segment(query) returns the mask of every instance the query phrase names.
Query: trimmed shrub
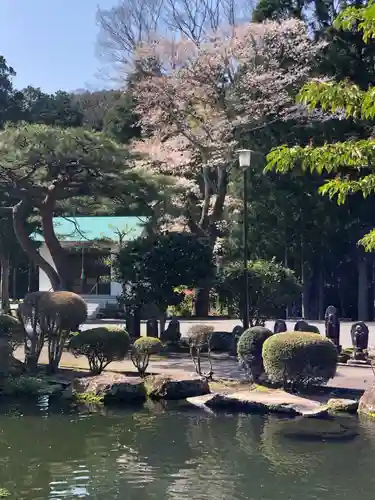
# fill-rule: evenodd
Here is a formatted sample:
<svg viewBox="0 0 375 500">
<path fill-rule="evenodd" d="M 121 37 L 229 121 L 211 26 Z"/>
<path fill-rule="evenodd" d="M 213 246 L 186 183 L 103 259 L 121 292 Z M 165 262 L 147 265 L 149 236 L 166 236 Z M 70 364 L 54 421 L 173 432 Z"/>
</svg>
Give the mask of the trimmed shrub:
<svg viewBox="0 0 375 500">
<path fill-rule="evenodd" d="M 80 296 L 72 292 L 62 291 L 52 292 L 46 294 L 41 297 L 39 305 L 41 313 L 45 322 L 47 322 L 46 327 L 48 334 L 51 329 L 51 323 L 57 321 L 59 329 L 66 331 L 74 331 L 78 329 L 80 325 L 86 321 L 87 317 L 87 304 Z"/>
<path fill-rule="evenodd" d="M 0 335 L 8 338 L 9 345 L 10 345 L 13 351 L 18 347 L 24 343 L 25 337 L 25 331 L 23 326 L 21 322 L 13 316 L 5 314 L 0 314 Z"/>
<path fill-rule="evenodd" d="M 49 370 L 53 372 L 57 370 L 62 355 L 63 349 L 71 331 L 76 331 L 83 322 L 87 319 L 87 304 L 80 296 L 72 292 L 62 291 L 52 292 L 42 296 L 39 303 L 40 323 L 42 329 L 48 340 Z"/>
<path fill-rule="evenodd" d="M 73 336 L 69 343 L 69 350 L 76 356 L 86 356 L 88 360 L 91 374 L 100 374 L 111 362 L 123 360 L 128 353 L 131 342 L 128 333 L 123 329 L 116 326 L 109 325 L 82 331 Z"/>
<path fill-rule="evenodd" d="M 289 332 L 274 335 L 266 340 L 263 346 L 262 354 L 265 371 L 270 381 L 284 386 L 305 387 L 320 385 L 325 384 L 327 381 L 335 376 L 338 359 L 338 351 L 332 342 L 328 339 L 314 333 L 302 332 Z"/>
<path fill-rule="evenodd" d="M 131 354 L 131 359 L 134 365 L 137 369 L 140 376 L 144 377 L 150 360 L 150 356 L 154 354 L 158 354 L 161 350 L 163 346 L 162 342 L 158 338 L 152 337 L 139 337 L 134 343 L 132 347 Z"/>
<path fill-rule="evenodd" d="M 258 381 L 260 377 L 264 372 L 262 356 L 262 350 L 264 342 L 273 335 L 273 332 L 265 327 L 257 326 L 258 327 L 253 327 L 245 331 L 239 338 L 237 346 L 237 352 L 240 363 L 245 370 L 248 376 L 254 381 Z"/>
<path fill-rule="evenodd" d="M 28 327 L 31 332 L 27 333 L 26 364 L 29 370 L 35 371 L 42 347 L 48 338 L 49 370 L 53 372 L 57 370 L 60 361 L 64 346 L 70 332 L 78 329 L 79 325 L 87 319 L 87 306 L 84 300 L 78 295 L 72 292 L 58 291 L 60 292 L 34 292 L 27 295 L 19 308 L 19 316 L 26 328 Z"/>
</svg>

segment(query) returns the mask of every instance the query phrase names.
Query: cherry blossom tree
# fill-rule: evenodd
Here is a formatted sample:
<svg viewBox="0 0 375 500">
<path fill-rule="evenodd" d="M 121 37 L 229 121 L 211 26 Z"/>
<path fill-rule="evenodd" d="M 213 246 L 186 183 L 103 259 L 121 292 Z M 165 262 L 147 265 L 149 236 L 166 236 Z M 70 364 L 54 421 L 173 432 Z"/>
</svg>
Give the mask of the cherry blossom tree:
<svg viewBox="0 0 375 500">
<path fill-rule="evenodd" d="M 138 153 L 143 167 L 172 177 L 181 189 L 173 201 L 180 207 L 183 222 L 191 232 L 208 238 L 213 250 L 225 230 L 225 221 L 236 204 L 228 195 L 229 172 L 236 160 L 235 149 L 246 146 L 246 137 L 253 131 L 274 122 L 283 120 L 294 103 L 297 92 L 310 75 L 314 60 L 323 45 L 315 43 L 310 39 L 303 23 L 296 20 L 289 20 L 282 23 L 268 22 L 220 29 L 205 43 L 199 44 L 184 38 L 177 40 L 161 39 L 140 48 L 138 55 L 138 65 L 152 60 L 157 62 L 158 70 L 146 74 L 133 88 L 145 140 L 133 143 L 134 152 Z"/>
</svg>

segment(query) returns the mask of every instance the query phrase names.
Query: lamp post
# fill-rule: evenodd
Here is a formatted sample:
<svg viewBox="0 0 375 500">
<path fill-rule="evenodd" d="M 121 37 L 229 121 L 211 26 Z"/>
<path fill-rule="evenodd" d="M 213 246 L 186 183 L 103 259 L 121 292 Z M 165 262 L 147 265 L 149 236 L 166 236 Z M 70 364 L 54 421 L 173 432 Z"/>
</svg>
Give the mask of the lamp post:
<svg viewBox="0 0 375 500">
<path fill-rule="evenodd" d="M 251 159 L 252 151 L 247 149 L 238 150 L 239 160 L 239 165 L 243 172 L 243 208 L 244 212 L 243 219 L 243 244 L 244 248 L 243 257 L 244 286 L 244 292 L 245 294 L 244 299 L 243 322 L 243 326 L 245 330 L 249 328 L 249 296 L 248 273 L 248 208 L 247 204 L 248 192 L 248 169 L 251 164 Z"/>
</svg>

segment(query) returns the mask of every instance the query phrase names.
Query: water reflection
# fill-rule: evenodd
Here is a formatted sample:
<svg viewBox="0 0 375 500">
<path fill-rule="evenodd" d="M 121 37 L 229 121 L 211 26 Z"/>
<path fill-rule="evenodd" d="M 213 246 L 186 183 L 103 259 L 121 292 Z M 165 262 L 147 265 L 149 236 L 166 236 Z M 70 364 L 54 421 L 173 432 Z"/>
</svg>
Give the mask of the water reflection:
<svg viewBox="0 0 375 500">
<path fill-rule="evenodd" d="M 44 399 L 36 405 L 13 405 L 2 408 L 0 418 L 0 486 L 8 489 L 16 500 L 76 499 L 82 498 L 114 500 L 119 499 L 142 500 L 207 500 L 273 500 L 284 498 L 291 500 L 343 500 L 355 498 L 359 493 L 370 499 L 368 492 L 374 490 L 373 463 L 375 452 L 375 423 L 362 423 L 355 420 L 343 421 L 339 425 L 351 428 L 346 440 L 331 438 L 337 424 L 310 421 L 308 433 L 304 422 L 256 416 L 222 414 L 214 416 L 201 412 L 188 412 L 161 405 L 151 406 L 141 411 L 125 411 L 102 409 L 98 414 L 92 406 L 82 414 L 82 408 L 50 406 Z M 311 438 L 311 434 L 330 431 L 330 440 Z"/>
</svg>

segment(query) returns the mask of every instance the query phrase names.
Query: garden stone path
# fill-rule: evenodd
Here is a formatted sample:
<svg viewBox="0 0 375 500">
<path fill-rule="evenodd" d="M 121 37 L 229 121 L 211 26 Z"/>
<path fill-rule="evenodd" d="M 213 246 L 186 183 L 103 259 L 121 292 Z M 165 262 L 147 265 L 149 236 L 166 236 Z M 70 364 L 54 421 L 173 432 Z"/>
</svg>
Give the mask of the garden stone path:
<svg viewBox="0 0 375 500">
<path fill-rule="evenodd" d="M 327 385 L 331 387 L 359 390 L 364 390 L 370 385 L 375 382 L 375 377 L 371 367 L 354 367 L 339 365 L 336 376 Z M 189 356 L 181 354 L 174 354 L 167 357 L 157 356 L 150 363 L 148 371 L 152 373 L 167 373 L 179 375 L 194 373 L 194 366 Z M 235 358 L 227 356 L 214 356 L 213 363 L 214 378 L 219 379 L 224 379 L 243 380 L 244 376 L 243 372 L 239 367 Z M 62 358 L 60 367 L 88 370 L 88 365 L 86 358 L 82 357 L 76 358 L 68 352 L 64 352 Z M 118 372 L 134 371 L 134 366 L 130 360 L 126 360 L 119 362 L 113 362 L 107 369 Z M 39 359 L 42 364 L 48 364 L 48 350 L 44 348 Z M 24 349 L 21 347 L 16 350 L 15 355 L 20 360 L 24 361 Z"/>
</svg>

